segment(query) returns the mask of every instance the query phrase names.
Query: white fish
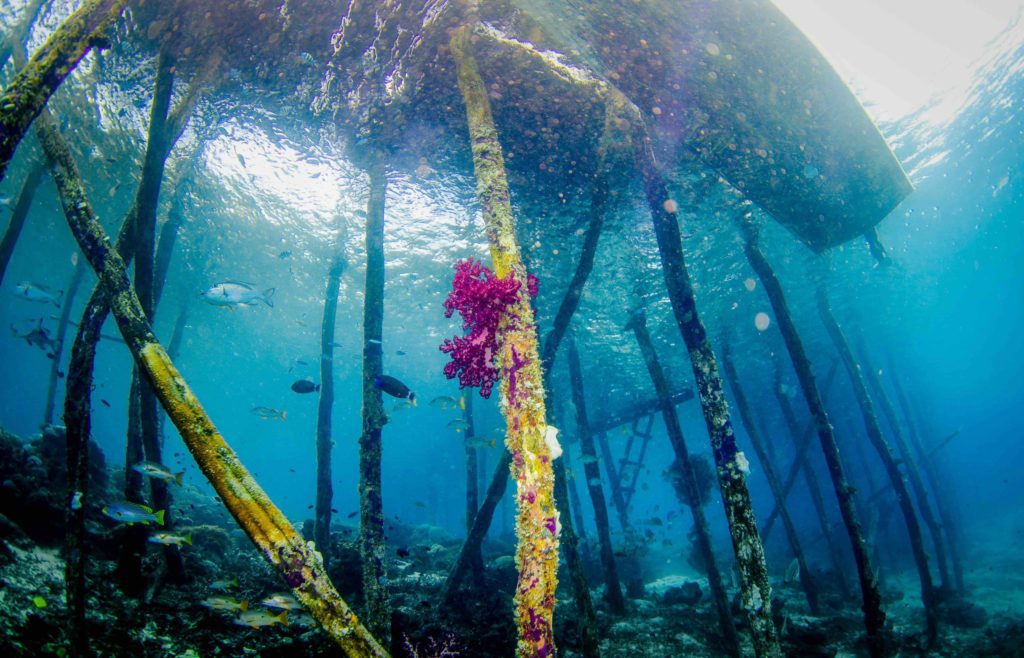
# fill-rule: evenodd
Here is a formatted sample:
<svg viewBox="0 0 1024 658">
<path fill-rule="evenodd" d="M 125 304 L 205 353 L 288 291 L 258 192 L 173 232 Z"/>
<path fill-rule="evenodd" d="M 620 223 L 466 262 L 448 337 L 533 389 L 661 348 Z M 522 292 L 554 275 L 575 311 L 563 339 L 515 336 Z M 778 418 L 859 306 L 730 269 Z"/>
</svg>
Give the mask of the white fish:
<svg viewBox="0 0 1024 658">
<path fill-rule="evenodd" d="M 15 288 L 15 294 L 19 297 L 33 302 L 44 303 L 51 303 L 59 308 L 61 304 L 59 300 L 64 291 L 59 291 L 56 296 L 49 291 L 45 286 L 35 284 L 31 282 L 24 281 L 17 284 Z"/>
<path fill-rule="evenodd" d="M 210 304 L 218 306 L 232 307 L 240 305 L 251 305 L 261 301 L 271 307 L 275 306 L 272 299 L 276 288 L 271 288 L 261 291 L 251 284 L 233 281 L 226 281 L 214 285 L 200 295 Z"/>
<path fill-rule="evenodd" d="M 71 510 L 78 510 L 82 508 L 82 504 L 83 492 L 76 490 L 71 498 L 70 507 Z"/>
</svg>

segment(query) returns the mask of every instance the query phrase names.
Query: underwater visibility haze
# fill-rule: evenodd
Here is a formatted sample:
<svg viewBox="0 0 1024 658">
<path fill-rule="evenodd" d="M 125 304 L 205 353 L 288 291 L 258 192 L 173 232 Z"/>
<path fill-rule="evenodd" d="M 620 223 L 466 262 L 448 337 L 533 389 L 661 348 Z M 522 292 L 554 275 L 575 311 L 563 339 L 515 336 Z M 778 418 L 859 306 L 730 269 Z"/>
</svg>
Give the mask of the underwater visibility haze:
<svg viewBox="0 0 1024 658">
<path fill-rule="evenodd" d="M 0 631 L 2 656 L 661 657 L 1024 656 L 1023 384 L 1024 255 L 1024 4 L 1019 0 L 598 0 L 217 0 L 0 0 Z"/>
</svg>

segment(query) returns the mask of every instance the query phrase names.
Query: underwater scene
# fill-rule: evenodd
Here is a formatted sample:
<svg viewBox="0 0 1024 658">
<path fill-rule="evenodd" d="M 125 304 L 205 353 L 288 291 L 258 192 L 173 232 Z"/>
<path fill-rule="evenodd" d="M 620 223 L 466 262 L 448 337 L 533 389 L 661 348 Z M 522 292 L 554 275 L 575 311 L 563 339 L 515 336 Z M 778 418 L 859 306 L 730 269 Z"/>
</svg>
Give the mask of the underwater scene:
<svg viewBox="0 0 1024 658">
<path fill-rule="evenodd" d="M 0 656 L 527 658 L 1024 656 L 1024 83 L 1024 0 L 0 0 Z"/>
</svg>

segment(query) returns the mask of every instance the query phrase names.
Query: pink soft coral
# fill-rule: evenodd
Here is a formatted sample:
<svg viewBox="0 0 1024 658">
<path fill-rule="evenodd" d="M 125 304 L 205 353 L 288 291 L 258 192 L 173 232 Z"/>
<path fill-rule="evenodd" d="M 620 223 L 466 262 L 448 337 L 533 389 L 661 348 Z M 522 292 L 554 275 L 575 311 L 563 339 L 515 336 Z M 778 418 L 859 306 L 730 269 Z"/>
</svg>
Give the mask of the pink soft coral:
<svg viewBox="0 0 1024 658">
<path fill-rule="evenodd" d="M 444 373 L 449 380 L 458 376 L 461 388 L 472 386 L 479 386 L 481 396 L 488 399 L 499 374 L 495 359 L 498 353 L 499 337 L 499 324 L 504 314 L 516 303 L 521 284 L 514 276 L 499 278 L 479 261 L 467 259 L 456 263 L 452 290 L 444 303 L 446 317 L 451 317 L 456 310 L 463 317 L 463 329 L 469 331 L 466 335 L 446 339 L 440 347 L 440 351 L 451 355 L 452 360 L 444 367 Z M 527 285 L 530 295 L 537 295 L 537 278 L 528 274 Z"/>
</svg>

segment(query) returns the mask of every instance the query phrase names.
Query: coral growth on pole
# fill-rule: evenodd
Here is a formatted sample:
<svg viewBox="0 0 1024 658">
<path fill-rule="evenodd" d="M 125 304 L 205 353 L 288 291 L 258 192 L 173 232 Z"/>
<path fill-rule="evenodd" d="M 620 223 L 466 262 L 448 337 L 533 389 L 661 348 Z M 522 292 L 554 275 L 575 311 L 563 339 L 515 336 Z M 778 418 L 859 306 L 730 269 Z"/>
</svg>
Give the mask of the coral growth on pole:
<svg viewBox="0 0 1024 658">
<path fill-rule="evenodd" d="M 499 278 L 478 260 L 466 259 L 456 263 L 452 290 L 444 302 L 445 316 L 450 318 L 457 310 L 463 319 L 463 329 L 469 333 L 445 340 L 439 349 L 453 359 L 445 366 L 444 373 L 448 379 L 459 378 L 460 388 L 479 387 L 481 397 L 489 398 L 494 384 L 498 381 L 499 373 L 495 358 L 498 354 L 500 332 L 509 330 L 510 326 L 500 327 L 502 318 L 518 320 L 512 311 L 522 284 L 513 276 Z M 527 274 L 527 288 L 531 296 L 537 296 L 538 280 L 531 274 Z M 510 395 L 515 396 L 515 372 L 510 374 Z"/>
</svg>

